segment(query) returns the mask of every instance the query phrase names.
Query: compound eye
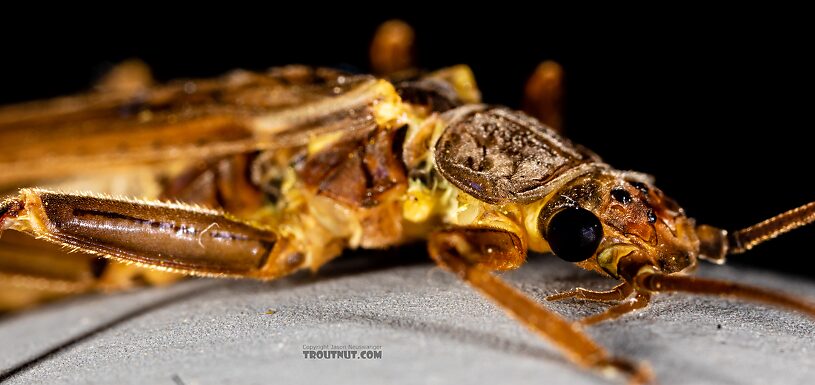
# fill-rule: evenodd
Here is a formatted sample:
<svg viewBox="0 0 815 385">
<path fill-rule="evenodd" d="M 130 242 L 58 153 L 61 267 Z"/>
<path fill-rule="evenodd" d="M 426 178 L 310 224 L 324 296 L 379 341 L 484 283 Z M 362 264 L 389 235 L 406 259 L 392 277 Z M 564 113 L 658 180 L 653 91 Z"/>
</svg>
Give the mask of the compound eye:
<svg viewBox="0 0 815 385">
<path fill-rule="evenodd" d="M 544 231 L 540 231 L 549 244 L 553 253 L 562 259 L 571 262 L 581 262 L 591 257 L 596 251 L 603 237 L 603 232 L 600 220 L 588 210 L 577 207 L 569 207 L 559 211 L 549 220 Z"/>
</svg>

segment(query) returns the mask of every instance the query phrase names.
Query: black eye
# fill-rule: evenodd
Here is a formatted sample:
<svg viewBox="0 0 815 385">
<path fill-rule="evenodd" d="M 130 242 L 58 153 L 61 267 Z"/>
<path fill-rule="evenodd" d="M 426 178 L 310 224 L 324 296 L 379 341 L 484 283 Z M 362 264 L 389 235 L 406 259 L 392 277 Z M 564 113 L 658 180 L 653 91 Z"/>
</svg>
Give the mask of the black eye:
<svg viewBox="0 0 815 385">
<path fill-rule="evenodd" d="M 570 262 L 579 262 L 590 258 L 596 251 L 603 237 L 602 226 L 599 219 L 590 211 L 577 207 L 570 207 L 557 212 L 549 221 L 544 235 L 554 254 L 563 259 Z"/>
</svg>

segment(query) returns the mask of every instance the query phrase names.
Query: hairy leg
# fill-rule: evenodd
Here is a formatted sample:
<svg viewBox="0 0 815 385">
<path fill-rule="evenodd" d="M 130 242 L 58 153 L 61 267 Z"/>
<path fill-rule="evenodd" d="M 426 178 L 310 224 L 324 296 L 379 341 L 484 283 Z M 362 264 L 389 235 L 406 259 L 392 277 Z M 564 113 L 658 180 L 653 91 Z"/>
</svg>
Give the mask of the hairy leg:
<svg viewBox="0 0 815 385">
<path fill-rule="evenodd" d="M 604 321 L 618 318 L 626 314 L 646 307 L 649 303 L 651 296 L 651 294 L 647 292 L 638 292 L 634 297 L 618 305 L 612 307 L 599 314 L 598 314 L 584 318 L 579 322 L 585 325 L 590 325 L 602 322 Z"/>
<path fill-rule="evenodd" d="M 603 291 L 595 291 L 582 288 L 576 288 L 572 290 L 551 295 L 545 298 L 550 301 L 558 301 L 566 299 L 573 298 L 595 301 L 620 301 L 630 296 L 633 291 L 633 287 L 625 281 L 609 290 Z"/>
<path fill-rule="evenodd" d="M 287 238 L 279 236 L 274 230 L 247 223 L 222 212 L 190 205 L 126 199 L 103 196 L 58 193 L 40 189 L 22 189 L 18 197 L 0 203 L 0 230 L 16 230 L 65 247 L 111 259 L 148 268 L 194 275 L 245 277 L 268 279 L 291 273 L 304 266 L 305 258 Z"/>
<path fill-rule="evenodd" d="M 572 362 L 582 367 L 592 369 L 602 373 L 622 373 L 633 383 L 645 383 L 651 381 L 652 376 L 648 367 L 610 356 L 608 352 L 592 340 L 580 327 L 552 312 L 491 273 L 492 270 L 513 268 L 522 264 L 525 258 L 525 247 L 516 235 L 502 230 L 478 228 L 459 228 L 436 232 L 431 236 L 429 244 L 430 255 L 439 265 L 455 274 L 505 310 L 511 316 L 539 335 L 552 343 Z"/>
</svg>

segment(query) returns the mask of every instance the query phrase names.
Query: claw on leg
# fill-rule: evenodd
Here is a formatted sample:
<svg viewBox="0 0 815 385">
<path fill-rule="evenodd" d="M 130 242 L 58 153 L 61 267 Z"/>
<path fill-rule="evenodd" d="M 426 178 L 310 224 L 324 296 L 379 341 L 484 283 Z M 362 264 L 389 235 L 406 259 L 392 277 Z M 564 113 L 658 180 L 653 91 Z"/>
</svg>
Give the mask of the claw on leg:
<svg viewBox="0 0 815 385">
<path fill-rule="evenodd" d="M 568 291 L 554 294 L 546 297 L 546 300 L 551 301 L 558 301 L 573 298 L 595 301 L 601 301 L 605 302 L 625 300 L 633 291 L 633 287 L 626 282 L 625 282 L 607 291 L 595 291 L 582 288 L 578 288 Z"/>
<path fill-rule="evenodd" d="M 648 292 L 641 292 L 636 294 L 633 298 L 618 305 L 612 307 L 599 314 L 586 317 L 578 322 L 584 325 L 593 325 L 604 321 L 618 318 L 626 314 L 646 307 L 650 300 L 651 294 Z"/>
</svg>

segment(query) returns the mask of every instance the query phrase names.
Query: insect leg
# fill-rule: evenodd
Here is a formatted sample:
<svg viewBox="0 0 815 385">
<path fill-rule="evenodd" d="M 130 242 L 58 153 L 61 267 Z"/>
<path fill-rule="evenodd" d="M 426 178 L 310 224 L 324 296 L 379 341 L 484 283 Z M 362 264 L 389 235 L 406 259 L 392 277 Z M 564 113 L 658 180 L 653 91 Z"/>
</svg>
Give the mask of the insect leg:
<svg viewBox="0 0 815 385">
<path fill-rule="evenodd" d="M 613 301 L 622 301 L 629 297 L 634 291 L 634 286 L 627 282 L 624 282 L 607 291 L 594 291 L 581 288 L 577 288 L 569 291 L 548 296 L 546 300 L 555 301 L 571 298 L 608 302 Z M 610 308 L 599 314 L 584 318 L 579 322 L 584 325 L 590 325 L 617 318 L 630 312 L 646 307 L 650 299 L 650 293 L 646 292 L 638 292 L 634 297 L 624 302 Z"/>
<path fill-rule="evenodd" d="M 57 246 L 47 245 L 21 233 L 9 232 L 4 234 L 0 243 L 0 312 L 15 310 L 46 301 L 91 290 L 94 280 L 93 256 L 78 254 L 68 254 Z"/>
<path fill-rule="evenodd" d="M 761 302 L 771 305 L 788 308 L 805 314 L 815 319 L 815 303 L 799 299 L 789 295 L 774 292 L 769 290 L 731 282 L 708 279 L 688 276 L 670 275 L 648 271 L 643 271 L 634 278 L 634 284 L 638 290 L 645 290 L 655 292 L 682 292 L 713 295 L 751 301 Z"/>
<path fill-rule="evenodd" d="M 636 286 L 637 294 L 632 298 L 599 314 L 584 318 L 580 322 L 585 325 L 589 325 L 621 317 L 630 312 L 644 308 L 648 305 L 652 292 L 686 292 L 700 294 L 708 294 L 767 303 L 776 306 L 784 307 L 801 312 L 815 318 L 815 304 L 783 294 L 773 292 L 765 289 L 729 282 L 687 276 L 671 275 L 645 271 L 637 276 L 632 287 Z"/>
<path fill-rule="evenodd" d="M 0 239 L 0 312 L 17 310 L 43 302 L 73 295 L 94 291 L 114 291 L 132 287 L 138 284 L 158 285 L 173 282 L 179 279 L 179 275 L 162 271 L 145 269 L 111 261 L 102 257 L 81 253 L 75 253 L 62 245 L 44 242 L 20 232 L 11 231 L 4 233 Z M 5 214 L 0 221 L 8 225 L 20 214 L 16 200 L 11 199 L 1 203 Z M 0 225 L 0 232 L 7 226 Z"/>
<path fill-rule="evenodd" d="M 586 325 L 590 325 L 605 321 L 621 317 L 621 316 L 636 310 L 644 308 L 649 304 L 651 296 L 650 292 L 638 292 L 634 297 L 629 300 L 608 309 L 601 313 L 583 318 L 579 323 Z"/>
<path fill-rule="evenodd" d="M 83 253 L 73 253 L 59 245 L 41 241 L 20 232 L 10 231 L 5 233 L 0 241 L 0 312 L 16 310 L 63 297 L 95 291 L 105 292 L 124 289 L 143 284 L 158 285 L 177 281 L 182 276 L 161 271 L 141 268 L 111 261 L 104 258 Z"/>
<path fill-rule="evenodd" d="M 133 94 L 146 89 L 154 84 L 154 80 L 149 66 L 142 61 L 137 59 L 128 59 L 112 67 L 99 81 L 94 87 L 97 91 L 108 92 L 122 92 L 128 94 Z"/>
<path fill-rule="evenodd" d="M 526 83 L 523 106 L 523 110 L 538 119 L 543 123 L 553 128 L 558 131 L 562 131 L 563 121 L 562 109 L 563 87 L 563 69 L 561 65 L 553 61 L 544 61 L 539 65 Z"/>
<path fill-rule="evenodd" d="M 582 288 L 578 288 L 568 291 L 554 294 L 546 297 L 547 300 L 552 301 L 558 301 L 566 299 L 573 298 L 595 301 L 621 301 L 628 297 L 633 291 L 633 287 L 626 282 L 620 284 L 609 290 L 603 291 L 595 291 Z"/>
<path fill-rule="evenodd" d="M 582 367 L 603 371 L 620 372 L 628 376 L 633 383 L 645 383 L 651 380 L 650 370 L 642 365 L 637 365 L 624 360 L 612 357 L 577 326 L 544 307 L 491 273 L 494 269 L 505 269 L 519 266 L 525 259 L 525 247 L 516 235 L 502 230 L 479 228 L 460 228 L 440 231 L 432 234 L 429 241 L 429 251 L 432 258 L 442 267 L 457 275 L 530 329 L 554 344 L 574 363 Z"/>
<path fill-rule="evenodd" d="M 226 276 L 270 279 L 296 271 L 304 264 L 305 258 L 286 237 L 279 236 L 274 230 L 247 223 L 221 212 L 188 205 L 123 199 L 102 196 L 66 194 L 37 189 L 22 189 L 18 198 L 5 201 L 0 207 L 0 229 L 9 229 L 23 232 L 53 243 L 118 261 L 154 269 L 203 276 Z"/>
<path fill-rule="evenodd" d="M 375 34 L 370 47 L 370 59 L 373 72 L 377 74 L 390 76 L 395 75 L 399 72 L 410 70 L 414 66 L 413 57 L 415 34 L 411 26 L 401 20 L 391 20 L 380 25 Z"/>
<path fill-rule="evenodd" d="M 51 279 L 13 274 L 7 274 L 0 271 L 0 313 L 10 311 L 14 311 L 33 306 L 40 303 L 57 299 L 72 295 L 86 293 L 93 287 L 86 282 L 79 282 Z"/>
<path fill-rule="evenodd" d="M 0 311 L 17 309 L 66 296 L 93 291 L 111 291 L 120 290 L 143 284 L 158 285 L 174 282 L 183 277 L 177 274 L 115 262 L 105 258 L 81 253 L 72 253 L 63 246 L 41 241 L 19 232 L 9 232 L 0 239 Z M 256 210 L 262 201 L 261 193 L 248 182 L 250 158 L 246 153 L 195 165 L 168 183 L 160 197 L 164 200 L 176 200 L 213 207 L 220 207 L 231 213 L 239 215 Z"/>
</svg>

